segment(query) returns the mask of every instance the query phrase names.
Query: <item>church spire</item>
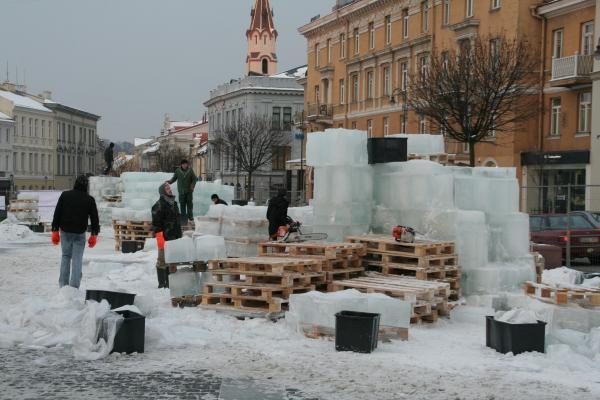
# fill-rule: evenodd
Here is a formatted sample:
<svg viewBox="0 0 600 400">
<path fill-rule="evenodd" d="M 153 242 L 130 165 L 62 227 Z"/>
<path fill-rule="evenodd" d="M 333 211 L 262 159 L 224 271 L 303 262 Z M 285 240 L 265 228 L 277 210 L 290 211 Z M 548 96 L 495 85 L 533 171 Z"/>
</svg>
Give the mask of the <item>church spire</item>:
<svg viewBox="0 0 600 400">
<path fill-rule="evenodd" d="M 271 75 L 277 73 L 277 66 L 276 43 L 278 34 L 274 22 L 273 13 L 268 0 L 256 0 L 255 5 L 251 12 L 251 21 L 250 26 L 246 33 L 248 44 L 248 52 L 246 61 L 247 73 L 254 75 Z"/>
</svg>

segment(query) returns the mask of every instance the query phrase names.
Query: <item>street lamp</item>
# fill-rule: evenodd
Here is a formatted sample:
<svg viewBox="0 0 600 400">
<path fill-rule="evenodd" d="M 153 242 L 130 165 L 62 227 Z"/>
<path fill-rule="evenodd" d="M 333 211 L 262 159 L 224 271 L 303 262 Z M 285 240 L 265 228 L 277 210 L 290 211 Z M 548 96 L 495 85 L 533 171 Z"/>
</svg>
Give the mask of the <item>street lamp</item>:
<svg viewBox="0 0 600 400">
<path fill-rule="evenodd" d="M 12 200 L 14 193 L 15 189 L 14 184 L 14 175 L 12 174 L 11 173 L 9 177 L 10 181 L 10 189 L 9 198 L 11 198 Z"/>
<path fill-rule="evenodd" d="M 302 193 L 303 203 L 307 202 L 306 201 L 306 191 L 304 185 L 305 185 L 304 180 L 304 144 L 305 134 L 301 129 L 297 129 L 295 132 L 295 139 L 301 141 L 301 145 L 300 172 L 301 170 L 300 177 L 300 181 L 302 189 Z"/>
</svg>

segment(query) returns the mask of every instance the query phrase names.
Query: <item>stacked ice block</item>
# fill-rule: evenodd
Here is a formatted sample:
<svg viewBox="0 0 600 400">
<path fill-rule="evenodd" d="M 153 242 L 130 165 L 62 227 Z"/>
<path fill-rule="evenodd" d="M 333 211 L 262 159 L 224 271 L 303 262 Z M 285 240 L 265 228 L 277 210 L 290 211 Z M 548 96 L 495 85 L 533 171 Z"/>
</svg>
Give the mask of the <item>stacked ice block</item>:
<svg viewBox="0 0 600 400">
<path fill-rule="evenodd" d="M 194 238 L 186 237 L 176 240 L 165 242 L 165 261 L 168 263 L 179 263 L 202 262 L 206 262 L 213 259 L 226 258 L 225 243 L 223 238 L 209 235 L 196 235 Z"/>
<path fill-rule="evenodd" d="M 99 176 L 89 177 L 89 184 L 88 193 L 95 199 L 99 215 L 101 225 L 110 225 L 112 218 L 113 209 L 121 207 L 121 202 L 107 201 L 107 198 L 121 196 L 123 189 L 123 185 L 121 179 L 116 177 Z"/>
<path fill-rule="evenodd" d="M 373 171 L 368 164 L 367 143 L 367 136 L 365 132 L 340 129 L 331 129 L 324 132 L 312 133 L 308 136 L 307 149 L 307 164 L 314 167 L 314 199 L 313 203 L 315 224 L 312 229 L 316 232 L 327 233 L 330 241 L 343 241 L 346 236 L 369 233 L 372 219 L 373 197 Z"/>
<path fill-rule="evenodd" d="M 390 137 L 398 137 L 407 139 L 407 153 L 417 155 L 433 155 L 445 153 L 444 135 L 418 134 L 398 134 L 396 135 L 390 135 Z"/>
</svg>

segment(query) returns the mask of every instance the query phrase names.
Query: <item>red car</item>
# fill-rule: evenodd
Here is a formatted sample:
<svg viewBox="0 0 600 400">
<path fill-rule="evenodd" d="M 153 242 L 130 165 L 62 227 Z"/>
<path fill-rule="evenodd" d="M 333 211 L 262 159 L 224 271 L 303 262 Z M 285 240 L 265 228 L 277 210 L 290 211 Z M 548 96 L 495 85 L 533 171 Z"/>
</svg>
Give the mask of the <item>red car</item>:
<svg viewBox="0 0 600 400">
<path fill-rule="evenodd" d="M 553 215 L 530 215 L 530 227 L 531 239 L 534 243 L 555 245 L 563 248 L 563 259 L 566 260 L 567 256 L 567 244 L 570 243 L 571 255 L 571 259 L 584 258 L 588 258 L 593 262 L 600 260 L 600 230 L 590 221 L 584 215 L 574 214 L 569 215 L 568 218 L 566 214 L 557 214 Z"/>
</svg>

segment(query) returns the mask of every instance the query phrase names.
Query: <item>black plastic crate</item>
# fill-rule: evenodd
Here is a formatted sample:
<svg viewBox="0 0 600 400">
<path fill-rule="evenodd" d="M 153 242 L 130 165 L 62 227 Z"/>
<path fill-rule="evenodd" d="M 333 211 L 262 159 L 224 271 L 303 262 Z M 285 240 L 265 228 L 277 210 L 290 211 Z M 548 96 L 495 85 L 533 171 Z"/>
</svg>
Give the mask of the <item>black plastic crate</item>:
<svg viewBox="0 0 600 400">
<path fill-rule="evenodd" d="M 387 137 L 383 137 L 381 138 L 369 138 L 367 143 L 368 147 L 368 156 L 369 164 L 376 164 L 396 162 L 404 162 L 408 160 L 407 147 L 407 138 Z"/>
<path fill-rule="evenodd" d="M 342 311 L 336 314 L 336 351 L 351 351 L 361 353 L 371 353 L 377 348 L 380 318 L 380 314 L 367 313 L 350 311 Z"/>
<path fill-rule="evenodd" d="M 118 314 L 122 315 L 124 319 L 118 328 L 115 338 L 112 352 L 132 354 L 130 353 L 144 353 L 145 341 L 145 317 L 134 312 L 130 311 L 117 311 Z"/>
<path fill-rule="evenodd" d="M 494 349 L 499 352 L 504 354 L 512 352 L 515 355 L 527 352 L 536 352 L 545 353 L 545 332 L 546 322 L 540 321 L 534 324 L 512 324 L 496 320 L 494 316 L 486 316 L 486 346 Z"/>
<path fill-rule="evenodd" d="M 105 300 L 111 305 L 111 309 L 116 309 L 128 305 L 134 305 L 135 294 L 124 293 L 107 291 L 97 290 L 86 290 L 86 300 L 93 300 L 99 302 Z"/>
<path fill-rule="evenodd" d="M 135 253 L 144 249 L 144 243 L 135 241 L 122 241 L 121 246 L 121 252 L 126 254 L 131 253 Z"/>
<path fill-rule="evenodd" d="M 28 227 L 32 232 L 37 233 L 44 233 L 45 229 L 44 225 L 42 224 L 34 224 L 32 225 L 28 225 Z"/>
</svg>

